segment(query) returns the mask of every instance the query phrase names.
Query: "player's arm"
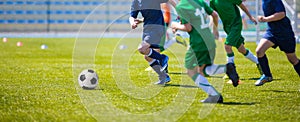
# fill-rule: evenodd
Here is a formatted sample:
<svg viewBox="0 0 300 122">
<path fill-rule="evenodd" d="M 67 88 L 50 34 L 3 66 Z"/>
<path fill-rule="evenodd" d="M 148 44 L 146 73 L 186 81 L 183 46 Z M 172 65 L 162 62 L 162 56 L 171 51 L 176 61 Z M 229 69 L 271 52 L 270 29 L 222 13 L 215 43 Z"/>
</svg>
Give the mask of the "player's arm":
<svg viewBox="0 0 300 122">
<path fill-rule="evenodd" d="M 192 30 L 192 27 L 190 23 L 183 24 L 176 22 L 172 22 L 171 27 L 173 30 L 174 31 L 180 30 L 184 31 L 189 32 Z"/>
<path fill-rule="evenodd" d="M 238 6 L 246 13 L 246 14 L 253 23 L 254 21 L 254 24 L 258 24 L 257 23 L 256 19 L 252 16 L 246 6 L 242 3 Z"/>
<path fill-rule="evenodd" d="M 213 33 L 215 37 L 215 39 L 218 39 L 219 37 L 218 25 L 218 21 L 219 17 L 216 11 L 213 11 L 211 15 L 213 22 Z"/>
<path fill-rule="evenodd" d="M 266 17 L 262 16 L 258 16 L 258 21 L 261 22 L 268 22 L 277 21 L 282 19 L 286 16 L 285 12 L 278 12 L 274 14 Z"/>
</svg>

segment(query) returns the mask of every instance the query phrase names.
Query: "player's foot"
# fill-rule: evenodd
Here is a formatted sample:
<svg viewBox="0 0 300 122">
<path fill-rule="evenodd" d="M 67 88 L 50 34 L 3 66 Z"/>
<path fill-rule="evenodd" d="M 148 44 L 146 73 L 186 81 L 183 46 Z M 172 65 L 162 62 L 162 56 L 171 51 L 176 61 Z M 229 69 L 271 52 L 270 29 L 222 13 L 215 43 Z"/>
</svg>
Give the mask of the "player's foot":
<svg viewBox="0 0 300 122">
<path fill-rule="evenodd" d="M 258 64 L 256 64 L 258 70 L 261 76 L 262 74 L 263 76 L 263 72 L 260 65 Z"/>
<path fill-rule="evenodd" d="M 260 86 L 268 82 L 270 82 L 274 79 L 271 77 L 266 76 L 263 74 L 260 79 L 255 82 L 256 87 L 257 86 Z"/>
<path fill-rule="evenodd" d="M 168 56 L 167 56 L 163 54 L 164 55 L 164 59 L 161 60 L 160 63 L 162 67 L 160 71 L 163 72 L 164 70 L 167 74 L 168 72 L 168 60 L 169 60 Z"/>
<path fill-rule="evenodd" d="M 201 100 L 202 103 L 223 103 L 223 99 L 222 95 L 218 95 L 214 96 L 209 95 L 209 97 L 204 100 Z"/>
<path fill-rule="evenodd" d="M 178 33 L 176 33 L 175 39 L 176 37 L 176 42 L 185 46 L 186 48 L 187 45 L 186 40 Z"/>
<path fill-rule="evenodd" d="M 166 80 L 159 80 L 153 84 L 157 85 L 165 85 L 166 84 Z"/>
<path fill-rule="evenodd" d="M 232 83 L 234 87 L 238 86 L 239 78 L 239 77 L 237 73 L 236 68 L 234 64 L 235 63 L 227 63 L 226 66 L 226 73 L 228 76 L 230 80 L 231 78 Z"/>
<path fill-rule="evenodd" d="M 171 82 L 171 79 L 169 75 L 167 75 L 166 78 L 166 82 L 164 83 L 168 83 Z"/>
</svg>

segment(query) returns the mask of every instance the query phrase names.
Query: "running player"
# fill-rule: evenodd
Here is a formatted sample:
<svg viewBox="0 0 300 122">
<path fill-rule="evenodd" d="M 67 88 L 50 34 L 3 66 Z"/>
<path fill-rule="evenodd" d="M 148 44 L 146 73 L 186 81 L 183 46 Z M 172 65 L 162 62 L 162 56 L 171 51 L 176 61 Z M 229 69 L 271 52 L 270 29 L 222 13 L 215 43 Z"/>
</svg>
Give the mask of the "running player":
<svg viewBox="0 0 300 122">
<path fill-rule="evenodd" d="M 289 61 L 293 66 L 295 70 L 298 74 L 300 77 L 300 65 L 299 60 L 295 54 L 296 42 L 294 33 L 292 29 L 291 23 L 289 19 L 286 15 L 285 7 L 284 6 L 281 0 L 262 0 L 262 6 L 264 14 L 264 16 L 258 16 L 258 21 L 261 22 L 267 22 L 267 29 L 256 49 L 256 53 L 263 72 L 264 73 L 261 77 L 255 84 L 256 86 L 260 86 L 267 82 L 271 82 L 273 80 L 271 72 L 269 67 L 268 60 L 268 59 L 265 53 L 270 47 L 276 48 L 278 45 L 280 49 L 283 53 L 284 51 Z"/>
<path fill-rule="evenodd" d="M 187 31 L 190 36 L 190 47 L 186 54 L 185 59 L 185 66 L 187 70 L 188 75 L 194 80 L 195 84 L 199 87 L 209 95 L 209 97 L 201 101 L 205 103 L 222 103 L 223 99 L 222 95 L 212 86 L 204 76 L 206 69 L 212 68 L 213 60 L 214 60 L 216 44 L 215 43 L 214 37 L 209 28 L 209 24 L 204 21 L 206 14 L 212 15 L 214 19 L 214 24 L 218 25 L 218 16 L 216 12 L 211 8 L 202 0 L 180 0 L 180 3 L 176 6 L 176 10 L 181 19 L 181 23 L 172 23 L 172 27 L 174 31 L 178 30 Z M 238 80 L 237 74 L 233 65 L 228 64 L 227 67 L 228 67 L 226 72 L 233 81 L 237 84 Z M 225 67 L 218 67 L 223 70 L 215 70 L 223 73 L 225 71 Z"/>
<path fill-rule="evenodd" d="M 262 74 L 258 60 L 256 56 L 252 54 L 249 50 L 244 47 L 244 38 L 241 34 L 242 30 L 242 20 L 239 9 L 237 8 L 239 7 L 243 10 L 250 19 L 250 20 L 256 24 L 257 24 L 256 20 L 255 19 L 249 12 L 246 6 L 242 3 L 244 1 L 240 0 L 212 0 L 210 1 L 210 5 L 219 15 L 221 20 L 222 20 L 224 31 L 225 31 L 227 35 L 226 40 L 224 44 L 225 46 L 225 50 L 227 54 L 227 62 L 230 63 L 234 63 L 234 53 L 232 49 L 232 46 L 237 48 L 239 52 L 243 54 L 246 58 L 255 63 L 256 63 L 258 69 L 260 73 L 261 74 Z"/>
<path fill-rule="evenodd" d="M 158 53 L 164 49 L 161 43 L 165 38 L 165 25 L 163 15 L 162 13 L 160 4 L 163 3 L 170 1 L 168 0 L 133 0 L 131 7 L 131 11 L 129 20 L 132 29 L 135 29 L 141 21 L 137 18 L 139 12 L 144 17 L 143 21 L 144 23 L 143 27 L 143 31 L 142 42 L 138 48 L 138 51 L 145 56 L 145 59 L 153 69 L 158 75 L 159 77 L 159 81 L 154 84 L 163 85 L 171 80 L 169 76 L 165 71 L 167 70 L 168 64 L 168 60 L 169 60 L 168 56 Z"/>
</svg>

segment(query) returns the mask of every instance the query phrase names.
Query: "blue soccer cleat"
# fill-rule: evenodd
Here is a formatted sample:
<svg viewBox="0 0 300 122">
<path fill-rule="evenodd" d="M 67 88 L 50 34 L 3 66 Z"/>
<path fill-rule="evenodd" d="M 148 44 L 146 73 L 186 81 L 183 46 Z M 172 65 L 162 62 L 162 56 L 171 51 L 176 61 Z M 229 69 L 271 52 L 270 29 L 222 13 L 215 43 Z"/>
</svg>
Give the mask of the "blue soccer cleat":
<svg viewBox="0 0 300 122">
<path fill-rule="evenodd" d="M 257 86 L 260 86 L 268 82 L 270 82 L 274 79 L 271 77 L 266 76 L 263 74 L 260 79 L 255 82 L 256 87 Z"/>
</svg>

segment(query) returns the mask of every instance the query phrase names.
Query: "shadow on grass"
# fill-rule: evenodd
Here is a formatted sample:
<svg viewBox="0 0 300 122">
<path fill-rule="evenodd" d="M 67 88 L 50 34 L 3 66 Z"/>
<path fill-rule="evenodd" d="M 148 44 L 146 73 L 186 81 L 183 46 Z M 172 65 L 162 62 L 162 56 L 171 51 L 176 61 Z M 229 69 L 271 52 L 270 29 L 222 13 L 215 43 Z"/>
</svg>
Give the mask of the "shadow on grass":
<svg viewBox="0 0 300 122">
<path fill-rule="evenodd" d="M 300 91 L 290 91 L 286 90 L 288 91 L 278 90 L 260 90 L 263 92 L 270 92 L 283 93 L 298 93 Z"/>
<path fill-rule="evenodd" d="M 259 80 L 261 78 L 250 78 L 248 79 L 240 79 L 243 80 Z M 273 81 L 279 80 L 283 80 L 281 79 L 273 79 Z"/>
<path fill-rule="evenodd" d="M 186 85 L 172 84 L 165 84 L 165 87 L 177 87 L 190 88 L 199 88 L 196 86 L 190 85 Z"/>
<path fill-rule="evenodd" d="M 95 90 L 99 90 L 100 91 L 101 90 L 105 90 L 101 88 L 93 88 L 95 89 L 89 88 L 83 88 L 83 90 L 89 90 L 87 91 L 92 90 L 90 91 Z"/>
<path fill-rule="evenodd" d="M 178 75 L 187 75 L 187 73 L 177 72 L 170 72 L 167 74 Z"/>
<path fill-rule="evenodd" d="M 221 104 L 228 105 L 254 105 L 258 103 L 253 102 L 224 102 Z"/>
</svg>

